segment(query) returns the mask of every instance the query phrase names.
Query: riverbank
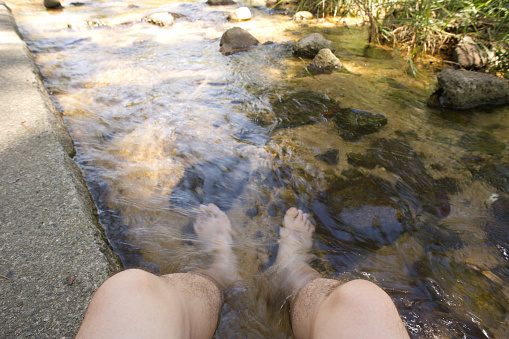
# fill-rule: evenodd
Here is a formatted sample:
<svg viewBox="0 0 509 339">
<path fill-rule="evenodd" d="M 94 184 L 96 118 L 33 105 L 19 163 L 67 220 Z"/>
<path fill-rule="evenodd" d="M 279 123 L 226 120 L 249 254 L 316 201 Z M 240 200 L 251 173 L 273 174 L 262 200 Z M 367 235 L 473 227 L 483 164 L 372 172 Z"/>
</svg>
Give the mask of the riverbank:
<svg viewBox="0 0 509 339">
<path fill-rule="evenodd" d="M 3 337 L 60 337 L 73 337 L 78 329 L 92 295 L 104 280 L 121 268 L 120 260 L 113 252 L 98 221 L 96 208 L 84 181 L 81 171 L 72 158 L 75 153 L 73 142 L 59 112 L 54 105 L 42 81 L 42 77 L 26 45 L 20 37 L 12 14 L 3 1 L 0 1 L 0 112 L 0 224 L 0 286 L 2 293 L 0 304 L 0 332 Z"/>
</svg>

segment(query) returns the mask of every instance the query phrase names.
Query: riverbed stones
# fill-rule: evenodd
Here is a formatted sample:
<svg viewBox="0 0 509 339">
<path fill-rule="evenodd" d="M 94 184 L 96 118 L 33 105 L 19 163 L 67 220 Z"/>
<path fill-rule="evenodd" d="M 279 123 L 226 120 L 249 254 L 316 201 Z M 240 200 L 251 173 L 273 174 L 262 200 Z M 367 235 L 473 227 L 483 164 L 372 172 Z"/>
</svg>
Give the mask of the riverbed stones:
<svg viewBox="0 0 509 339">
<path fill-rule="evenodd" d="M 208 0 L 206 3 L 211 6 L 217 6 L 228 5 L 232 5 L 236 3 L 232 0 Z"/>
<path fill-rule="evenodd" d="M 381 114 L 372 114 L 368 112 L 351 108 L 340 108 L 333 114 L 332 119 L 335 122 L 341 136 L 344 140 L 351 141 L 355 141 L 368 134 L 374 133 L 378 131 L 387 124 L 387 118 Z"/>
<path fill-rule="evenodd" d="M 342 64 L 338 58 L 334 55 L 330 49 L 326 48 L 320 50 L 313 60 L 308 66 L 308 70 L 312 73 L 316 74 L 325 73 L 331 73 L 335 70 L 341 70 Z"/>
<path fill-rule="evenodd" d="M 241 7 L 234 10 L 234 11 L 229 14 L 228 19 L 231 21 L 238 21 L 236 22 L 243 21 L 250 21 L 252 16 L 249 8 L 245 7 Z"/>
<path fill-rule="evenodd" d="M 311 12 L 307 11 L 298 11 L 293 17 L 294 20 L 309 20 L 314 19 L 314 15 Z"/>
<path fill-rule="evenodd" d="M 457 63 L 461 67 L 465 69 L 477 69 L 481 68 L 487 64 L 489 59 L 486 51 L 483 49 L 481 45 L 476 42 L 469 36 L 465 36 L 460 42 L 454 50 L 452 57 L 453 61 Z"/>
<path fill-rule="evenodd" d="M 312 33 L 296 42 L 293 47 L 293 53 L 295 56 L 313 59 L 317 55 L 320 50 L 324 49 L 328 49 L 332 52 L 336 51 L 332 42 L 324 38 L 321 34 L 317 33 Z"/>
<path fill-rule="evenodd" d="M 160 13 L 155 13 L 150 15 L 146 17 L 146 21 L 153 24 L 163 27 L 167 27 L 172 26 L 175 20 L 174 16 L 170 13 L 164 12 L 158 12 Z"/>
<path fill-rule="evenodd" d="M 223 35 L 220 40 L 220 52 L 224 55 L 231 55 L 240 52 L 247 51 L 252 47 L 259 44 L 259 41 L 253 36 L 250 33 L 239 27 L 234 27 L 227 30 Z"/>
<path fill-rule="evenodd" d="M 435 101 L 444 107 L 456 109 L 466 109 L 484 105 L 504 105 L 509 104 L 509 82 L 505 80 L 489 74 L 470 71 L 463 71 L 451 69 L 444 69 L 437 76 L 439 89 L 430 97 L 430 102 Z"/>
</svg>

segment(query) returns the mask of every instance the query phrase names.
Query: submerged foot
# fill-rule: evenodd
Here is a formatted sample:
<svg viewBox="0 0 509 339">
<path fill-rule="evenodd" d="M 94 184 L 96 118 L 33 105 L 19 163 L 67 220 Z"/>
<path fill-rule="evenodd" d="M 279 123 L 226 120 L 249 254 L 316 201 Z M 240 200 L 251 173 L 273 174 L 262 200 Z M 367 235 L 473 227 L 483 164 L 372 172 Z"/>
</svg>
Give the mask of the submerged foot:
<svg viewBox="0 0 509 339">
<path fill-rule="evenodd" d="M 213 252 L 213 263 L 209 268 L 200 272 L 212 278 L 219 286 L 221 290 L 229 285 L 239 279 L 236 264 L 236 259 L 231 247 L 233 240 L 231 234 L 231 224 L 225 213 L 220 210 L 215 204 L 200 205 L 200 211 L 194 224 L 194 229 L 197 234 L 200 241 L 205 248 Z"/>
<path fill-rule="evenodd" d="M 286 213 L 283 222 L 283 227 L 280 228 L 279 250 L 276 259 L 276 264 L 281 284 L 283 289 L 287 296 L 295 296 L 298 291 L 309 282 L 314 279 L 320 277 L 319 273 L 311 267 L 308 263 L 311 257 L 309 252 L 312 247 L 312 236 L 315 229 L 310 215 L 292 207 Z"/>
</svg>

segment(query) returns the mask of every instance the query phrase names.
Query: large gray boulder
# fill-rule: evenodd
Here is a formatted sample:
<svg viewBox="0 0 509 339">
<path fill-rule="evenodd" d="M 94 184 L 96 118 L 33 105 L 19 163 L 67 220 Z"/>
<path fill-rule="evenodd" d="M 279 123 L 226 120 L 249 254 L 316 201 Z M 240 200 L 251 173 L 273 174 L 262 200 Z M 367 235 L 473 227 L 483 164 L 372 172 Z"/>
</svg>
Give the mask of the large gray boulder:
<svg viewBox="0 0 509 339">
<path fill-rule="evenodd" d="M 430 102 L 435 102 L 441 106 L 450 108 L 461 109 L 465 109 L 483 105 L 503 105 L 509 103 L 509 82 L 505 80 L 489 74 L 470 71 L 463 71 L 451 69 L 445 69 L 437 75 L 439 89 L 432 95 Z"/>
<path fill-rule="evenodd" d="M 321 34 L 317 33 L 313 33 L 296 42 L 293 48 L 293 52 L 295 56 L 303 57 L 308 58 L 313 58 L 317 55 L 319 51 L 326 48 L 334 52 L 335 50 L 334 46 L 332 42 L 324 38 Z"/>
<path fill-rule="evenodd" d="M 220 52 L 224 55 L 229 55 L 248 50 L 253 46 L 259 44 L 259 41 L 253 36 L 249 33 L 243 29 L 239 27 L 234 27 L 229 29 L 225 32 L 221 38 L 220 43 Z"/>
<path fill-rule="evenodd" d="M 325 73 L 331 73 L 335 70 L 341 69 L 342 65 L 339 59 L 334 55 L 330 49 L 326 48 L 321 50 L 320 50 L 308 67 L 311 72 L 316 74 Z"/>
</svg>

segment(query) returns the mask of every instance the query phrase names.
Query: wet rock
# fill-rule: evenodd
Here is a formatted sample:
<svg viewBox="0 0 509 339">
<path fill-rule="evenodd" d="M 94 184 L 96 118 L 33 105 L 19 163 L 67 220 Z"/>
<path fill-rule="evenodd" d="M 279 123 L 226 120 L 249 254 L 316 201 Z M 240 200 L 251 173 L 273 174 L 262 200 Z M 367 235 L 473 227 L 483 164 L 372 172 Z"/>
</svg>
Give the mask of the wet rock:
<svg viewBox="0 0 509 339">
<path fill-rule="evenodd" d="M 309 20 L 314 19 L 314 15 L 311 12 L 307 11 L 298 11 L 293 17 L 294 20 Z"/>
<path fill-rule="evenodd" d="M 334 46 L 332 42 L 324 38 L 321 34 L 317 33 L 313 33 L 297 41 L 293 47 L 293 52 L 295 56 L 309 58 L 313 58 L 317 55 L 320 50 L 327 48 L 333 52 L 335 51 Z"/>
<path fill-rule="evenodd" d="M 179 182 L 170 197 L 170 205 L 188 209 L 195 208 L 202 204 L 212 203 L 218 206 L 223 211 L 229 210 L 242 191 L 250 175 L 251 169 L 250 161 L 237 157 L 232 156 L 230 157 L 219 158 L 199 164 L 185 170 L 183 178 Z"/>
<path fill-rule="evenodd" d="M 453 61 L 457 63 L 461 68 L 468 69 L 479 69 L 483 67 L 487 64 L 489 59 L 487 54 L 485 50 L 469 36 L 465 36 L 455 49 L 454 49 L 452 57 Z"/>
<path fill-rule="evenodd" d="M 335 149 L 332 149 L 327 151 L 322 154 L 316 156 L 316 158 L 317 158 L 329 164 L 330 165 L 336 165 L 338 164 L 339 156 L 339 151 Z"/>
<path fill-rule="evenodd" d="M 58 9 L 63 8 L 61 5 L 60 1 L 56 0 L 44 0 L 43 5 L 44 3 L 45 8 L 50 9 Z"/>
<path fill-rule="evenodd" d="M 235 4 L 236 3 L 232 0 L 208 0 L 206 3 L 211 6 L 231 5 Z"/>
<path fill-rule="evenodd" d="M 509 163 L 490 163 L 485 165 L 481 167 L 479 173 L 481 177 L 493 186 L 503 192 L 509 193 Z"/>
<path fill-rule="evenodd" d="M 255 45 L 259 44 L 259 41 L 249 33 L 243 29 L 239 27 L 234 27 L 229 29 L 225 32 L 221 38 L 220 43 L 220 52 L 224 55 L 229 55 L 248 50 Z"/>
<path fill-rule="evenodd" d="M 325 95 L 319 93 L 308 91 L 303 91 L 291 94 L 278 99 L 272 102 L 273 110 L 277 120 L 275 122 L 278 128 L 284 128 L 293 127 L 310 124 L 323 120 L 325 115 L 335 106 L 336 102 Z"/>
<path fill-rule="evenodd" d="M 474 132 L 466 133 L 459 139 L 458 144 L 461 147 L 467 150 L 475 152 L 479 152 L 492 155 L 495 154 L 499 154 L 506 149 L 506 145 L 498 141 L 491 133 L 483 131 L 476 131 Z"/>
<path fill-rule="evenodd" d="M 387 119 L 384 115 L 380 114 L 375 115 L 365 111 L 349 108 L 341 108 L 333 114 L 332 119 L 336 124 L 341 137 L 345 140 L 351 141 L 355 141 L 359 139 L 364 135 L 374 133 L 378 131 L 387 124 Z"/>
<path fill-rule="evenodd" d="M 312 73 L 316 74 L 325 73 L 331 73 L 335 70 L 341 70 L 342 65 L 339 59 L 332 53 L 330 49 L 326 48 L 327 49 L 321 49 L 308 66 L 308 70 Z"/>
<path fill-rule="evenodd" d="M 246 21 L 251 20 L 251 13 L 248 7 L 241 7 L 234 10 L 234 11 L 229 14 L 228 19 L 231 21 L 238 21 L 236 22 L 242 21 Z"/>
<path fill-rule="evenodd" d="M 168 27 L 173 25 L 175 19 L 173 15 L 167 12 L 158 12 L 160 13 L 155 13 L 148 16 L 147 16 L 145 20 L 149 23 L 164 27 Z"/>
<path fill-rule="evenodd" d="M 327 190 L 313 202 L 313 211 L 324 228 L 338 240 L 357 244 L 369 249 L 376 249 L 392 243 L 399 238 L 401 234 L 407 230 L 410 219 L 405 211 L 407 207 L 402 202 L 398 203 L 397 194 L 390 183 L 375 177 L 362 175 L 354 179 L 347 179 L 339 178 L 333 182 Z"/>
<path fill-rule="evenodd" d="M 435 102 L 444 107 L 456 109 L 465 109 L 483 105 L 502 105 L 509 104 L 509 83 L 508 81 L 489 74 L 467 71 L 462 71 L 450 69 L 445 69 L 438 74 L 438 89 L 429 100 L 430 106 Z"/>
</svg>

